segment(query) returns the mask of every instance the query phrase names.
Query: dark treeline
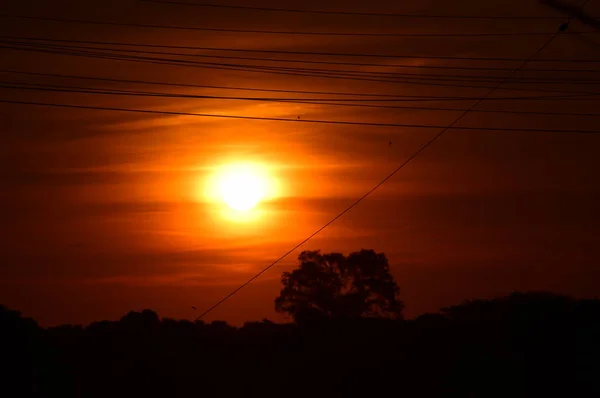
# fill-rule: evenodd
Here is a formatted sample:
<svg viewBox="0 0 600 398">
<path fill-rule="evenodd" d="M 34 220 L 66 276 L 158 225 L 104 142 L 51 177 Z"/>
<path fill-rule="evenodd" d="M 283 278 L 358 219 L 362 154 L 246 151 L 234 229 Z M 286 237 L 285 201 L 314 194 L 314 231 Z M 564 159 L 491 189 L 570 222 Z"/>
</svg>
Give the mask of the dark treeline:
<svg viewBox="0 0 600 398">
<path fill-rule="evenodd" d="M 251 322 L 238 329 L 223 322 L 206 323 L 160 318 L 154 311 L 131 312 L 119 320 L 95 322 L 85 327 L 68 325 L 44 329 L 15 311 L 0 306 L 2 381 L 1 397 L 79 397 L 238 396 L 269 397 L 376 396 L 529 397 L 533 396 L 600 397 L 600 300 L 578 300 L 548 293 L 515 293 L 504 298 L 470 301 L 410 320 L 373 318 L 312 317 L 288 324 L 275 324 L 268 321 Z"/>
</svg>

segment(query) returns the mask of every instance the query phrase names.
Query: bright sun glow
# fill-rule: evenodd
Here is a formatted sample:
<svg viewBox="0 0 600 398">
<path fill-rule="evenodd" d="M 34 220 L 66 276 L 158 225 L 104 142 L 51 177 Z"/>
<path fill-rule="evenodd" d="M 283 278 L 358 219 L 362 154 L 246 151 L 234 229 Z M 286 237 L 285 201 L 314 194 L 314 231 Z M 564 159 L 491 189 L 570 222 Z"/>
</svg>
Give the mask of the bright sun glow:
<svg viewBox="0 0 600 398">
<path fill-rule="evenodd" d="M 253 208 L 265 197 L 266 191 L 266 183 L 263 178 L 247 168 L 240 167 L 240 168 L 229 170 L 220 177 L 219 186 L 219 191 L 225 203 L 231 208 L 238 211 L 247 211 Z"/>
<path fill-rule="evenodd" d="M 267 166 L 253 163 L 243 163 L 241 164 L 231 164 L 218 167 L 215 174 L 213 174 L 208 184 L 209 196 L 214 201 L 224 203 L 231 209 L 239 213 L 246 213 L 253 209 L 262 201 L 270 199 L 276 196 L 277 186 L 276 181 L 270 173 Z"/>
</svg>

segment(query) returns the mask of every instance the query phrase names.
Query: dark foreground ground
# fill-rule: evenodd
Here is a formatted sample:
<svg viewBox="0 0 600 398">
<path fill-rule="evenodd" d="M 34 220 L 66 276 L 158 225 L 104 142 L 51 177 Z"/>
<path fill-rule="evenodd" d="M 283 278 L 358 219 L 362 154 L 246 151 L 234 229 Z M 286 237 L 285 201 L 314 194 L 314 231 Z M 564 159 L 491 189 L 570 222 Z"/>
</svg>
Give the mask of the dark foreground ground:
<svg viewBox="0 0 600 398">
<path fill-rule="evenodd" d="M 24 318 L 17 312 L 0 307 L 0 325 L 1 397 L 334 397 L 384 396 L 409 397 L 600 397 L 600 300 L 574 300 L 548 293 L 513 294 L 501 299 L 468 302 L 408 321 L 364 320 L 314 320 L 301 325 L 278 325 L 266 321 L 246 324 L 243 328 L 233 328 L 222 322 L 208 324 L 159 318 L 153 311 L 131 312 L 118 321 L 97 322 L 85 327 L 69 325 L 41 330 L 33 320 Z"/>
</svg>

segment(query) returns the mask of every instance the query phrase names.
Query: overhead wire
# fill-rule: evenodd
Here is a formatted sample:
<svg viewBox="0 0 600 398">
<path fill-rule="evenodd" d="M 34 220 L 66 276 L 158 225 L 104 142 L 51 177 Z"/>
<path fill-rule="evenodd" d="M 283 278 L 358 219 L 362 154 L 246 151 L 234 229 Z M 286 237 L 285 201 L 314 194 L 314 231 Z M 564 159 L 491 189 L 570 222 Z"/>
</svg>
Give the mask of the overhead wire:
<svg viewBox="0 0 600 398">
<path fill-rule="evenodd" d="M 196 88 L 227 90 L 285 93 L 346 96 L 392 98 L 432 98 L 451 99 L 457 97 L 421 96 L 373 93 L 355 92 L 310 91 L 304 90 L 272 89 L 249 87 L 222 86 L 210 85 L 205 85 L 185 83 L 171 83 L 165 82 L 110 78 L 83 76 L 79 75 L 71 75 L 9 70 L 0 70 L 0 73 L 22 74 L 23 75 L 42 76 L 100 81 L 123 83 L 131 83 L 153 85 L 160 85 L 177 87 Z M 600 94 L 600 93 L 572 91 L 574 92 L 556 91 L 560 93 L 579 94 Z M 525 97 L 518 97 L 520 99 Z"/>
<path fill-rule="evenodd" d="M 232 9 L 251 11 L 261 11 L 285 13 L 296 13 L 319 14 L 342 16 L 360 16 L 404 18 L 446 19 L 474 19 L 479 20 L 483 19 L 488 20 L 497 20 L 501 19 L 506 20 L 558 20 L 562 17 L 550 16 L 528 16 L 476 15 L 455 15 L 400 13 L 389 12 L 387 13 L 363 12 L 343 10 L 315 10 L 249 6 L 229 5 L 210 3 L 186 2 L 171 0 L 140 0 L 141 2 L 190 6 L 209 8 Z"/>
<path fill-rule="evenodd" d="M 586 130 L 537 128 L 505 128 L 488 126 L 484 127 L 468 126 L 450 126 L 415 124 L 389 123 L 365 122 L 337 120 L 303 119 L 272 117 L 265 117 L 225 114 L 214 114 L 159 110 L 98 106 L 75 104 L 69 104 L 35 101 L 27 101 L 7 99 L 0 99 L 0 103 L 46 107 L 80 109 L 135 113 L 154 114 L 177 116 L 187 116 L 211 118 L 247 120 L 299 123 L 318 124 L 345 125 L 379 127 L 390 127 L 395 128 L 399 127 L 421 129 L 437 129 L 444 128 L 457 130 L 474 131 L 503 131 L 541 133 L 589 134 L 600 134 L 600 130 Z"/>
<path fill-rule="evenodd" d="M 476 101 L 481 99 L 481 97 L 446 97 L 424 96 L 407 96 L 395 98 L 373 99 L 353 98 L 355 99 L 339 98 L 284 98 L 276 97 L 272 98 L 264 97 L 237 97 L 193 94 L 173 93 L 164 93 L 137 91 L 101 89 L 96 89 L 85 87 L 58 85 L 39 84 L 23 82 L 0 82 L 6 84 L 1 88 L 14 89 L 74 93 L 103 94 L 123 95 L 128 94 L 142 96 L 149 96 L 177 98 L 229 100 L 264 101 L 273 102 L 293 102 L 318 104 L 316 101 L 340 101 L 359 105 L 365 102 L 439 102 L 462 101 Z M 595 93 L 591 94 L 582 94 L 543 96 L 517 97 L 498 97 L 486 99 L 492 101 L 521 100 L 525 101 L 534 100 L 556 100 L 567 99 L 571 101 L 575 100 L 579 101 L 584 100 L 600 100 L 599 94 Z M 20 87 L 19 88 L 18 84 L 26 85 Z"/>
<path fill-rule="evenodd" d="M 158 81 L 153 81 L 130 79 L 125 79 L 109 78 L 92 76 L 72 75 L 24 71 L 12 70 L 0 70 L 0 73 L 4 73 L 24 75 L 37 76 L 53 77 L 69 79 L 77 79 L 99 81 L 121 83 L 128 83 L 152 85 L 159 85 L 177 87 L 213 89 L 225 90 L 248 91 L 286 93 L 345 96 L 384 97 L 392 98 L 411 97 L 415 96 L 375 93 L 353 92 L 312 91 L 302 90 L 276 89 L 272 89 L 252 87 L 221 86 L 211 85 L 205 85 L 185 83 L 174 83 Z M 557 90 L 555 91 L 560 93 L 581 94 L 593 94 L 589 93 L 576 91 L 565 91 Z"/>
<path fill-rule="evenodd" d="M 438 65 L 391 64 L 357 62 L 345 61 L 334 61 L 307 59 L 271 58 L 247 57 L 220 55 L 174 52 L 167 52 L 147 51 L 144 53 L 207 58 L 228 59 L 251 61 L 291 63 L 315 64 L 349 66 L 381 67 L 411 69 L 424 69 L 490 71 L 506 72 L 513 70 L 509 68 L 466 66 Z M 45 44 L 45 42 L 56 43 L 66 43 L 89 44 L 108 46 L 113 46 L 112 48 L 103 48 L 101 49 L 112 51 L 119 51 L 140 52 L 142 51 L 123 48 L 115 48 L 114 46 L 129 47 L 154 48 L 168 48 L 192 51 L 205 51 L 205 48 L 197 47 L 175 46 L 167 46 L 148 44 L 94 41 L 70 40 L 64 40 L 41 38 L 6 36 L 0 36 L 0 40 L 4 43 L 12 43 Z M 595 73 L 600 72 L 600 68 L 592 69 L 565 69 L 553 68 L 549 69 L 537 68 L 528 68 L 523 70 L 529 72 L 572 72 L 576 73 L 587 72 Z M 220 51 L 219 49 L 211 48 L 210 51 Z M 554 62 L 569 62 L 568 60 Z M 228 48 L 221 51 L 230 51 Z M 514 61 L 512 58 L 506 61 Z M 596 62 L 600 63 L 600 59 Z"/>
<path fill-rule="evenodd" d="M 488 88 L 490 86 L 477 86 L 460 84 L 442 83 L 434 83 L 410 81 L 403 81 L 387 79 L 382 79 L 353 76 L 346 76 L 338 74 L 329 74 L 292 71 L 286 71 L 279 68 L 255 66 L 241 66 L 238 64 L 232 64 L 201 62 L 185 60 L 175 60 L 167 58 L 132 56 L 128 56 L 106 53 L 86 51 L 75 51 L 52 49 L 4 46 L 0 46 L 0 48 L 57 55 L 74 56 L 89 58 L 106 59 L 133 62 L 186 67 L 220 70 L 236 71 L 293 76 L 315 77 L 319 78 L 370 82 L 400 84 L 409 84 L 433 86 L 448 87 L 457 87 L 481 89 Z"/>
<path fill-rule="evenodd" d="M 276 89 L 270 89 L 254 87 L 221 86 L 211 85 L 206 85 L 186 83 L 174 83 L 151 80 L 153 81 L 134 79 L 122 79 L 91 76 L 73 75 L 52 73 L 34 72 L 18 70 L 0 69 L 0 73 L 4 73 L 22 75 L 51 77 L 67 79 L 73 79 L 120 83 L 126 83 L 167 86 L 176 87 L 212 89 L 226 90 L 287 93 L 322 95 L 349 96 L 362 97 L 360 96 L 371 97 L 398 98 L 404 98 L 409 97 L 416 98 L 435 98 L 433 96 L 423 96 L 375 93 L 353 92 L 312 91 L 302 90 Z M 541 90 L 544 91 L 568 94 L 600 95 L 600 92 L 584 91 L 554 90 Z M 524 99 L 530 97 L 514 97 L 509 99 Z M 447 97 L 445 96 L 441 98 L 447 99 L 456 97 Z M 537 89 L 528 91 L 540 91 Z M 441 96 L 435 96 L 436 99 Z M 505 96 L 501 98 L 507 99 Z"/>
<path fill-rule="evenodd" d="M 91 94 L 125 96 L 200 99 L 245 101 L 272 102 L 295 104 L 318 105 L 345 107 L 413 110 L 430 111 L 462 112 L 465 109 L 433 107 L 425 107 L 394 105 L 368 104 L 363 103 L 365 99 L 360 99 L 346 100 L 351 102 L 340 103 L 332 101 L 344 101 L 344 99 L 329 99 L 325 98 L 321 99 L 305 99 L 246 97 L 233 97 L 171 93 L 122 90 L 117 90 L 38 84 L 29 84 L 25 86 L 19 86 L 20 82 L 0 82 L 0 88 L 20 90 L 42 91 L 67 93 Z M 549 112 L 509 110 L 472 110 L 472 112 L 483 113 L 491 113 L 533 115 L 556 116 L 600 117 L 600 113 Z M 420 100 L 416 99 L 399 99 L 394 101 L 399 101 L 416 102 Z M 442 100 L 436 99 L 431 101 L 437 102 Z M 378 102 L 388 100 L 372 100 Z"/>
<path fill-rule="evenodd" d="M 88 44 L 95 44 L 161 48 L 180 49 L 202 51 L 229 52 L 256 53 L 282 54 L 291 55 L 305 55 L 335 57 L 403 59 L 411 59 L 415 60 L 422 59 L 447 60 L 458 61 L 470 61 L 493 62 L 497 61 L 516 62 L 521 62 L 525 60 L 524 58 L 498 57 L 451 56 L 416 54 L 412 55 L 406 54 L 357 53 L 334 53 L 311 51 L 252 49 L 221 47 L 187 46 L 175 45 L 165 45 L 142 43 L 131 43 L 81 40 L 73 39 L 40 38 L 5 36 L 0 36 L 6 39 L 22 39 L 55 42 L 62 42 Z M 580 63 L 600 63 L 600 59 L 565 59 L 547 58 L 545 59 L 537 59 L 531 62 L 570 63 L 571 64 Z"/>
<path fill-rule="evenodd" d="M 296 72 L 302 72 L 322 74 L 331 74 L 354 77 L 377 77 L 392 78 L 413 79 L 416 81 L 451 81 L 492 83 L 505 78 L 501 76 L 459 75 L 394 72 L 372 71 L 337 69 L 328 69 L 272 66 L 240 64 L 206 63 L 199 63 L 202 64 L 221 65 L 241 67 L 273 68 L 277 70 Z M 214 58 L 212 55 L 174 53 L 157 51 L 132 50 L 128 49 L 95 47 L 87 46 L 61 46 L 34 44 L 34 43 L 6 41 L 0 40 L 0 43 L 23 45 L 27 47 L 57 50 L 78 51 L 101 50 L 122 53 L 146 54 Z M 533 77 L 515 78 L 510 77 L 505 79 L 520 83 L 576 84 L 587 84 L 600 83 L 600 79 L 588 79 L 576 77 L 563 78 Z M 568 72 L 589 72 L 600 73 L 600 69 L 594 70 L 564 70 Z M 178 61 L 180 60 L 170 58 L 161 60 Z M 386 65 L 377 65 L 380 67 L 391 67 Z M 231 57 L 238 60 L 241 57 Z M 276 59 L 270 62 L 278 62 Z M 265 60 L 255 59 L 263 62 Z M 12 46 L 7 48 L 15 49 Z M 558 72 L 554 70 L 551 72 Z"/>
<path fill-rule="evenodd" d="M 7 18 L 31 20 L 92 25 L 113 26 L 136 28 L 142 28 L 172 30 L 201 31 L 228 33 L 244 33 L 278 35 L 292 35 L 297 36 L 301 35 L 316 36 L 362 37 L 405 37 L 414 38 L 419 37 L 423 38 L 430 37 L 440 38 L 459 37 L 511 37 L 534 36 L 545 36 L 552 35 L 552 32 L 497 32 L 493 33 L 487 32 L 455 33 L 387 33 L 329 32 L 301 31 L 284 31 L 249 29 L 233 29 L 183 26 L 175 25 L 162 25 L 101 21 L 72 19 L 64 18 L 9 14 L 3 13 L 0 17 Z M 586 34 L 597 32 L 596 31 L 574 32 L 568 34 L 576 35 Z"/>
<path fill-rule="evenodd" d="M 78 51 L 38 48 L 0 46 L 0 48 L 6 48 L 21 51 L 28 51 L 58 55 L 117 60 L 124 61 L 176 66 L 201 68 L 205 69 L 239 71 L 257 73 L 293 76 L 313 77 L 328 79 L 373 82 L 381 83 L 402 84 L 419 85 L 443 87 L 457 87 L 473 89 L 487 89 L 492 87 L 483 85 L 453 84 L 451 83 L 413 80 L 384 79 L 328 73 L 304 72 L 288 70 L 281 70 L 283 68 L 260 66 L 203 62 L 184 60 L 174 60 L 167 58 L 132 56 L 127 56 L 116 54 L 87 51 Z M 515 91 L 546 91 L 545 89 L 531 88 L 505 88 L 502 90 Z"/>
</svg>

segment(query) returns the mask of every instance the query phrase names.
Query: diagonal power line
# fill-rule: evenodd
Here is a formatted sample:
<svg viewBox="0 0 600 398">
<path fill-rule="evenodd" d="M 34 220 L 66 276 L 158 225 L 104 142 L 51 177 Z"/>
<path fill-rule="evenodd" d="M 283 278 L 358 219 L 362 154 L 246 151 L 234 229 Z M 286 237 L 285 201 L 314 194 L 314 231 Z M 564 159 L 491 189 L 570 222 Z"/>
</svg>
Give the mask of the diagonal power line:
<svg viewBox="0 0 600 398">
<path fill-rule="evenodd" d="M 196 320 L 200 320 L 234 295 L 293 252 L 343 216 L 359 204 L 394 176 L 407 165 L 432 145 L 445 133 L 452 128 L 470 112 L 496 91 L 505 81 L 501 81 L 482 98 L 456 118 L 453 122 L 444 128 L 429 140 L 384 178 L 373 187 L 328 222 L 263 269 L 224 297 L 197 317 Z M 517 73 L 521 69 L 531 60 L 548 46 L 561 32 L 562 25 L 549 39 L 526 60 L 511 73 Z"/>
<path fill-rule="evenodd" d="M 597 29 L 600 28 L 600 20 L 585 13 L 584 12 L 584 7 L 579 7 L 570 4 L 559 2 L 555 0 L 541 0 L 541 3 L 549 6 L 564 14 L 571 15 L 571 19 L 575 18 L 583 24 Z"/>
</svg>

